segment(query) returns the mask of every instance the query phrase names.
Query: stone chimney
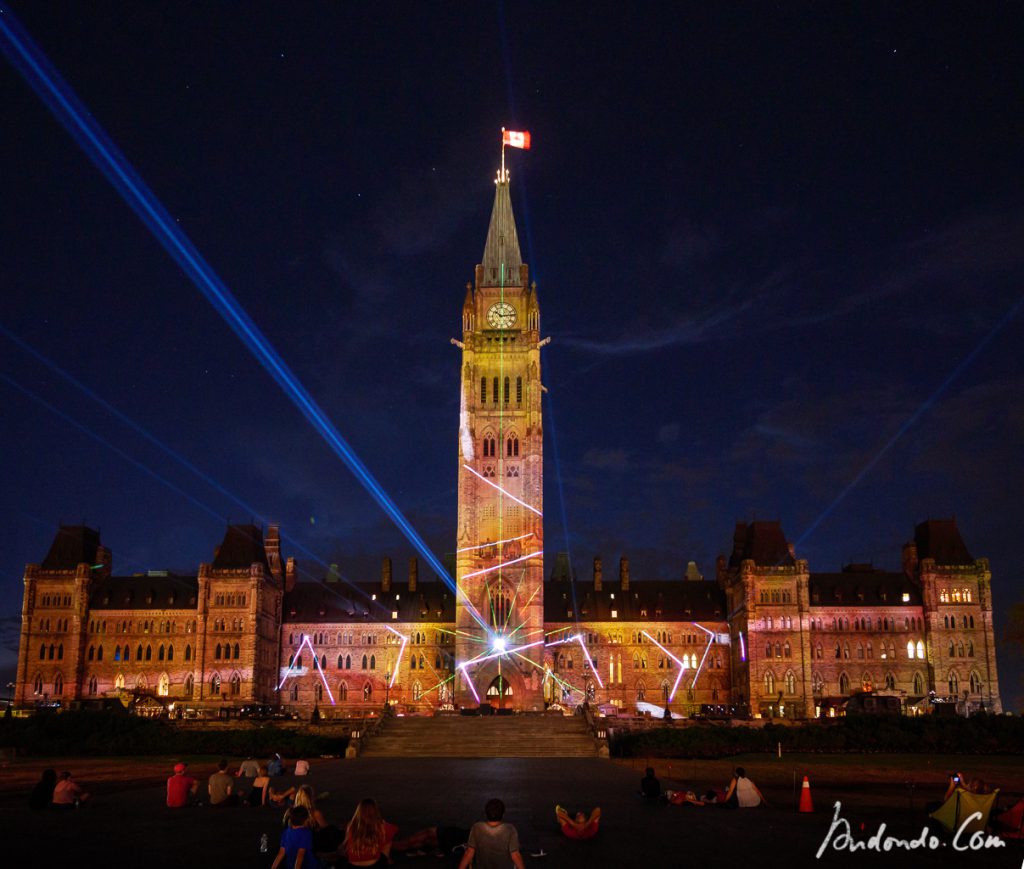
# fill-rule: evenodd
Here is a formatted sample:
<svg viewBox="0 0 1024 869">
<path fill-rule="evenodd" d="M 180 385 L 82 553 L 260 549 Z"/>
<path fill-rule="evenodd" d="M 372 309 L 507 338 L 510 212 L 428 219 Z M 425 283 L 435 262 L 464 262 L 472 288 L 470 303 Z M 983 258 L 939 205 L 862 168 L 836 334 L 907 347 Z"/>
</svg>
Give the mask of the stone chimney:
<svg viewBox="0 0 1024 869">
<path fill-rule="evenodd" d="M 629 560 L 624 556 L 620 558 L 619 572 L 621 589 L 624 592 L 629 590 L 630 577 L 629 568 Z"/>
<path fill-rule="evenodd" d="M 905 574 L 909 579 L 915 578 L 918 564 L 918 550 L 915 542 L 907 542 L 902 549 L 902 567 Z"/>
<path fill-rule="evenodd" d="M 286 562 L 285 577 L 285 583 L 284 585 L 285 591 L 289 592 L 293 590 L 297 579 L 297 564 L 294 557 L 289 557 Z"/>
<path fill-rule="evenodd" d="M 408 590 L 411 594 L 417 590 L 418 566 L 417 558 L 414 556 L 409 559 Z"/>
<path fill-rule="evenodd" d="M 392 563 L 390 557 L 385 556 L 383 560 L 381 571 L 381 590 L 385 593 L 390 592 L 391 588 L 392 572 Z"/>
<path fill-rule="evenodd" d="M 602 560 L 600 556 L 595 556 L 593 562 L 593 574 L 594 588 L 595 592 L 602 592 Z"/>
<path fill-rule="evenodd" d="M 279 525 L 268 525 L 264 537 L 264 548 L 272 575 L 280 582 L 282 576 L 281 547 Z"/>
</svg>

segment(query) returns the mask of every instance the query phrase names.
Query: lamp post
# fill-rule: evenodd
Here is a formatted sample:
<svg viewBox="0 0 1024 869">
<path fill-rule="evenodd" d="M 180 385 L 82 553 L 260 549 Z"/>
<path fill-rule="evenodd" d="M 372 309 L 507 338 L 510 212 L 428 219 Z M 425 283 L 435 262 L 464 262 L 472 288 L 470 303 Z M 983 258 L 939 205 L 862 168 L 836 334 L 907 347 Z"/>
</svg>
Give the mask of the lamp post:
<svg viewBox="0 0 1024 869">
<path fill-rule="evenodd" d="M 391 679 L 391 672 L 387 671 L 385 674 L 385 705 L 387 710 L 390 706 L 389 701 L 389 695 Z"/>
</svg>

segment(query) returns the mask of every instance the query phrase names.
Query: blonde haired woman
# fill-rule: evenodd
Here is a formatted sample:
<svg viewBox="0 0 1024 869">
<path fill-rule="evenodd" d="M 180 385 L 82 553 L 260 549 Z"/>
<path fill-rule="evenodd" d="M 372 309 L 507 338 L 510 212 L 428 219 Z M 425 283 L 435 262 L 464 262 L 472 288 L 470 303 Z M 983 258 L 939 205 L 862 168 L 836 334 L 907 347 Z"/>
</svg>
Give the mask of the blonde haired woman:
<svg viewBox="0 0 1024 869">
<path fill-rule="evenodd" d="M 384 821 L 374 800 L 368 798 L 361 800 L 347 826 L 342 848 L 344 854 L 350 865 L 358 867 L 386 866 L 392 863 L 390 854 L 392 841 L 398 830 L 397 826 Z"/>
</svg>

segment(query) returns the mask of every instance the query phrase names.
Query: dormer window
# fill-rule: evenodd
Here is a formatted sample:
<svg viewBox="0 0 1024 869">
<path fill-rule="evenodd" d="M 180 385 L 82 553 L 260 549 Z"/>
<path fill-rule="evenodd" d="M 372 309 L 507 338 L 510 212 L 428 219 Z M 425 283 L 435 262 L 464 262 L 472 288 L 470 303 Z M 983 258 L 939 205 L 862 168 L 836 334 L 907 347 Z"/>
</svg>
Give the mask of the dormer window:
<svg viewBox="0 0 1024 869">
<path fill-rule="evenodd" d="M 648 610 L 645 608 L 641 608 L 640 612 L 640 616 L 643 618 L 647 618 L 648 616 Z"/>
<path fill-rule="evenodd" d="M 908 592 L 903 592 L 902 595 L 902 600 L 905 604 L 910 602 L 910 593 Z"/>
<path fill-rule="evenodd" d="M 611 618 L 617 618 L 618 613 L 616 609 L 612 609 L 610 612 Z"/>
</svg>

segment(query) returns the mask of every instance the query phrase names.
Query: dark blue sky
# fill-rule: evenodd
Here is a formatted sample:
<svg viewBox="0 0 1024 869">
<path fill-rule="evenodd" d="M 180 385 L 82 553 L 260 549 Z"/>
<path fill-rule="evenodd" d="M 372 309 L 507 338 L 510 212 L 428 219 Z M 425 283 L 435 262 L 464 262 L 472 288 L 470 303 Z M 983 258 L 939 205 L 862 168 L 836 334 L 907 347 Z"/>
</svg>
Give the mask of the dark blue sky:
<svg viewBox="0 0 1024 869">
<path fill-rule="evenodd" d="M 670 4 L 605 12 L 591 4 L 336 4 L 284 6 L 13 3 L 14 11 L 436 551 L 451 550 L 455 512 L 458 355 L 448 340 L 458 332 L 464 287 L 483 251 L 501 125 L 533 131 L 533 150 L 509 155 L 520 236 L 540 292 L 545 349 L 547 552 L 570 549 L 581 574 L 594 554 L 630 556 L 635 577 L 675 577 L 695 558 L 709 576 L 738 519 L 777 518 L 813 569 L 834 570 L 852 559 L 894 568 L 917 520 L 956 515 L 969 550 L 991 558 L 998 633 L 1006 607 L 1024 597 L 1019 565 L 1024 316 L 1012 316 L 1024 286 L 1020 16 L 1011 5 L 740 5 L 725 9 Z M 206 506 L 204 510 L 3 380 L 1 563 L 4 670 L 12 669 L 24 563 L 42 559 L 59 521 L 98 524 L 121 572 L 163 567 L 193 570 L 221 538 L 224 519 L 269 518 L 314 554 L 357 579 L 374 574 L 382 554 L 405 560 L 409 546 L 8 65 L 1 65 L 0 323 L 253 507 L 248 512 L 173 461 L 1 334 L 0 372 Z M 1019 707 L 1021 667 L 1002 649 L 1003 694 Z"/>
</svg>

